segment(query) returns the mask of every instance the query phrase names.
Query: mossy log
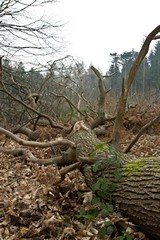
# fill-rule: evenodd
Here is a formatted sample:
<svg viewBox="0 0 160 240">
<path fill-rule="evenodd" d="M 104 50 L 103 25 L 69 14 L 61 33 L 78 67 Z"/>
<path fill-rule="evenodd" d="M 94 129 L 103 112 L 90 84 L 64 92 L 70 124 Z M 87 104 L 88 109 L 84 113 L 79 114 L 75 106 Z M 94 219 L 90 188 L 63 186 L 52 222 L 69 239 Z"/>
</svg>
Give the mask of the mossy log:
<svg viewBox="0 0 160 240">
<path fill-rule="evenodd" d="M 155 157 L 151 158 L 130 159 L 129 161 L 122 160 L 122 164 L 120 168 L 122 177 L 120 181 L 116 183 L 116 188 L 113 194 L 113 200 L 117 210 L 121 212 L 123 216 L 127 217 L 134 223 L 144 232 L 152 237 L 151 239 L 160 239 L 160 157 Z M 91 187 L 94 182 L 100 177 L 104 177 L 114 181 L 114 175 L 113 166 L 107 163 L 106 159 L 102 164 L 98 172 L 93 172 L 91 167 L 84 168 L 84 173 L 87 184 Z"/>
<path fill-rule="evenodd" d="M 102 160 L 100 167 L 96 173 L 92 171 L 92 166 L 85 166 L 82 170 L 86 180 L 86 183 L 91 187 L 93 183 L 95 183 L 99 177 L 104 177 L 116 182 L 116 188 L 113 194 L 113 201 L 115 205 L 116 209 L 122 213 L 124 217 L 127 217 L 135 224 L 145 233 L 151 237 L 151 239 L 160 239 L 160 157 L 154 157 L 142 158 L 136 159 L 131 156 L 119 155 L 116 161 L 118 161 L 118 166 L 121 172 L 122 178 L 117 182 L 113 179 L 115 179 L 114 171 L 116 167 L 110 164 L 111 153 L 107 151 L 104 153 L 96 156 L 98 160 Z M 100 143 L 96 136 L 92 131 L 80 130 L 72 135 L 72 140 L 77 144 L 77 148 L 79 155 L 86 156 L 94 150 L 94 146 Z"/>
</svg>

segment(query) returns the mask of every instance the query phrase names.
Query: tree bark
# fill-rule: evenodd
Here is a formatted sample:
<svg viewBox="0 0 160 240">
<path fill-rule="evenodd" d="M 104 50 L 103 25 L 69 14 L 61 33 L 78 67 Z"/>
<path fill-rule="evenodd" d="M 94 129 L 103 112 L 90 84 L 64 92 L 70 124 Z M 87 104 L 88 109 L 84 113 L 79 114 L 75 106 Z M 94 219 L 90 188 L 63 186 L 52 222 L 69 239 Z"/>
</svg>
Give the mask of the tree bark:
<svg viewBox="0 0 160 240">
<path fill-rule="evenodd" d="M 96 158 L 103 161 L 99 169 L 96 173 L 92 171 L 92 167 L 87 165 L 82 170 L 87 184 L 90 188 L 94 182 L 95 183 L 99 177 L 103 177 L 107 178 L 116 183 L 116 188 L 113 194 L 113 201 L 115 205 L 116 210 L 120 211 L 124 217 L 127 217 L 135 224 L 145 233 L 151 237 L 151 239 L 160 239 L 160 157 L 151 157 L 136 159 L 130 156 L 124 155 L 119 155 L 118 162 L 119 168 L 121 172 L 122 177 L 120 181 L 116 182 L 114 171 L 116 167 L 110 164 L 109 158 L 112 157 L 110 153 L 105 153 L 100 156 Z M 81 156 L 86 156 L 94 150 L 94 146 L 100 142 L 92 131 L 80 130 L 72 135 L 70 139 L 76 143 L 77 147 L 77 153 Z"/>
<path fill-rule="evenodd" d="M 121 93 L 117 108 L 117 116 L 115 120 L 115 123 L 113 131 L 113 137 L 112 142 L 116 149 L 120 149 L 120 135 L 124 117 L 125 113 L 126 105 L 129 91 L 132 83 L 140 65 L 147 54 L 149 49 L 150 44 L 152 40 L 159 39 L 159 35 L 157 35 L 160 31 L 160 25 L 159 25 L 151 32 L 149 34 L 146 38 L 137 57 L 134 62 L 129 72 L 127 77 L 122 81 L 122 93 Z"/>
<path fill-rule="evenodd" d="M 20 126 L 17 127 L 11 131 L 15 134 L 20 133 L 21 133 L 27 136 L 29 140 L 33 140 L 34 141 L 38 139 L 39 138 L 39 134 L 38 131 L 33 131 L 26 127 L 23 126 L 21 127 L 22 126 L 18 127 Z"/>
<path fill-rule="evenodd" d="M 116 209 L 122 213 L 124 217 L 128 217 L 130 221 L 137 225 L 141 230 L 153 239 L 160 240 L 160 157 L 152 157 L 150 158 L 131 159 L 123 163 L 122 158 L 121 161 L 122 165 L 120 169 L 121 169 L 122 179 L 116 183 L 116 188 L 113 194 L 113 201 Z M 100 170 L 96 173 L 91 170 L 91 168 L 84 169 L 84 173 L 87 184 L 91 187 L 93 183 L 95 183 L 99 177 L 104 177 L 113 181 L 114 179 L 114 174 L 113 167 L 109 166 L 106 159 L 106 162 L 102 164 Z"/>
<path fill-rule="evenodd" d="M 123 165 L 122 170 L 122 174 L 123 178 L 121 182 L 122 183 L 118 183 L 117 188 L 114 195 L 115 204 L 119 206 L 119 209 L 125 216 L 130 218 L 137 226 L 141 228 L 144 232 L 152 237 L 151 239 L 160 239 L 160 157 L 156 158 L 142 158 L 138 160 L 133 160 L 129 163 Z"/>
</svg>

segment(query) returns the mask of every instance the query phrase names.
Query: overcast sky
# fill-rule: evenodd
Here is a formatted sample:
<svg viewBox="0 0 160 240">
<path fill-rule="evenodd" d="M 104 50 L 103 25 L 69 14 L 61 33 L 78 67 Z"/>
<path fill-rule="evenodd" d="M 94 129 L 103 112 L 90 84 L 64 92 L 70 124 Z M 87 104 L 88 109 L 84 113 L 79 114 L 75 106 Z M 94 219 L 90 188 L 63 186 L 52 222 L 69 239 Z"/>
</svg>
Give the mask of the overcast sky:
<svg viewBox="0 0 160 240">
<path fill-rule="evenodd" d="M 160 24 L 160 0 L 148 0 L 144 1 L 140 0 L 78 0 L 59 0 L 58 3 L 52 5 L 57 18 L 59 18 L 62 22 L 66 22 L 66 25 L 63 29 L 63 33 L 64 39 L 67 43 L 66 47 L 67 49 L 66 53 L 79 57 L 88 65 L 92 63 L 95 67 L 99 67 L 101 70 L 106 71 L 110 63 L 109 54 L 114 52 L 121 53 L 125 51 L 131 51 L 133 47 L 135 51 L 139 51 L 143 41 L 148 34 L 157 26 Z M 150 47 L 154 47 L 153 43 Z"/>
</svg>

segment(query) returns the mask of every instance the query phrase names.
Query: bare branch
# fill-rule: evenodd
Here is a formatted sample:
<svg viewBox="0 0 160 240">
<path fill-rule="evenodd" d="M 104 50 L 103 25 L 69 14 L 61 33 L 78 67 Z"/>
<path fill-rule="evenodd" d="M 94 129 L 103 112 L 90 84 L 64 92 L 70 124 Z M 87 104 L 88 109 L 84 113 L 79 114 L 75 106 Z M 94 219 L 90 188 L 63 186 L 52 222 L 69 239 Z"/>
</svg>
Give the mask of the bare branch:
<svg viewBox="0 0 160 240">
<path fill-rule="evenodd" d="M 9 96 L 16 101 L 28 109 L 32 111 L 38 115 L 39 116 L 48 120 L 51 126 L 56 128 L 63 129 L 65 129 L 60 125 L 55 123 L 49 116 L 38 111 L 32 107 L 28 105 L 16 97 L 11 94 L 6 88 L 4 85 L 4 84 L 1 80 L 1 85 L 3 86 L 3 90 L 0 91 L 4 91 Z"/>
<path fill-rule="evenodd" d="M 154 40 L 160 39 L 160 35 L 156 35 L 153 39 Z"/>
<path fill-rule="evenodd" d="M 50 92 L 51 94 L 57 97 L 60 97 L 65 99 L 71 106 L 77 110 L 77 112 L 78 112 L 83 116 L 85 116 L 85 114 L 80 111 L 80 109 L 75 106 L 76 105 L 72 103 L 70 99 L 66 96 L 65 95 L 57 94 L 53 92 Z"/>
<path fill-rule="evenodd" d="M 98 85 L 100 94 L 99 98 L 98 107 L 98 117 L 92 122 L 91 127 L 92 129 L 96 127 L 100 124 L 104 122 L 105 121 L 106 121 L 105 107 L 105 103 L 106 95 L 111 89 L 110 89 L 107 91 L 104 84 L 104 80 L 102 74 L 93 66 L 91 66 L 91 68 L 94 72 L 96 75 L 98 79 Z"/>
<path fill-rule="evenodd" d="M 65 167 L 63 168 L 59 171 L 62 178 L 63 179 L 68 172 L 69 174 L 69 172 L 74 170 L 80 167 L 81 163 L 79 162 L 77 162 L 73 164 Z"/>
<path fill-rule="evenodd" d="M 53 24 L 50 22 L 45 20 L 45 16 L 37 17 L 37 14 L 32 14 L 34 9 L 39 8 L 39 7 L 56 1 L 49 0 L 49 1 L 36 0 L 30 1 L 32 0 L 26 2 L 25 0 L 20 1 L 14 0 L 2 0 L 0 4 L 0 19 L 0 42 L 1 50 L 10 54 L 20 55 L 22 51 L 28 54 L 38 56 L 44 54 L 44 50 L 50 54 L 56 51 L 56 47 L 55 47 L 57 39 L 56 34 L 56 30 L 63 26 L 60 24 Z"/>
<path fill-rule="evenodd" d="M 159 115 L 149 122 L 143 126 L 135 137 L 129 145 L 124 151 L 124 153 L 128 153 L 134 145 L 138 140 L 142 134 L 143 134 L 146 129 L 147 129 L 155 123 L 159 121 L 160 119 L 160 113 Z"/>
<path fill-rule="evenodd" d="M 122 85 L 122 91 L 117 107 L 117 115 L 113 131 L 112 143 L 114 147 L 120 150 L 120 134 L 123 123 L 124 116 L 125 114 L 127 99 L 129 90 L 139 67 L 144 58 L 148 52 L 151 41 L 153 40 L 160 31 L 160 25 L 159 25 L 149 34 L 143 44 L 139 53 L 132 66 L 126 79 L 123 80 Z"/>
<path fill-rule="evenodd" d="M 6 136 L 10 138 L 21 145 L 28 146 L 43 148 L 54 146 L 58 145 L 63 144 L 67 145 L 73 148 L 75 148 L 75 144 L 71 141 L 67 139 L 64 139 L 60 138 L 53 141 L 47 142 L 41 142 L 29 141 L 22 139 L 18 137 L 14 134 L 7 130 L 1 127 L 0 128 L 0 133 L 5 135 Z"/>
<path fill-rule="evenodd" d="M 126 80 L 125 83 L 125 88 L 126 94 L 127 94 L 130 88 L 131 84 L 133 81 L 136 73 L 141 63 L 148 52 L 151 41 L 156 37 L 157 33 L 159 33 L 160 31 L 160 25 L 158 26 L 149 34 L 144 42 L 140 51 L 131 68 L 128 75 Z"/>
<path fill-rule="evenodd" d="M 104 111 L 105 101 L 106 94 L 111 90 L 106 91 L 104 83 L 103 77 L 99 71 L 93 66 L 91 66 L 91 68 L 94 72 L 96 75 L 98 79 L 100 95 L 99 97 L 98 110 L 98 114 L 100 115 L 104 115 Z"/>
</svg>

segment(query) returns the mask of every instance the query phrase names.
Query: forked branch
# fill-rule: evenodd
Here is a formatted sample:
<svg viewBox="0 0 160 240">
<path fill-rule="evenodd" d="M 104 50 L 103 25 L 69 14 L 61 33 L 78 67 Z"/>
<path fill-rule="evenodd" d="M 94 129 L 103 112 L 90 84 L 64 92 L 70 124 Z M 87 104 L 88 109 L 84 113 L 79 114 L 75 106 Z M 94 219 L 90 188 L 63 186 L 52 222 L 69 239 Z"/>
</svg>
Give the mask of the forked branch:
<svg viewBox="0 0 160 240">
<path fill-rule="evenodd" d="M 7 130 L 1 127 L 0 128 L 0 133 L 5 135 L 6 137 L 10 138 L 19 144 L 24 146 L 28 146 L 44 148 L 58 145 L 62 144 L 70 146 L 71 148 L 75 148 L 75 144 L 71 141 L 67 139 L 59 138 L 56 139 L 56 140 L 48 142 L 43 142 L 29 141 L 25 140 L 21 138 L 20 138 L 14 134 Z"/>
<path fill-rule="evenodd" d="M 160 119 L 160 113 L 159 115 L 149 122 L 143 126 L 135 137 L 129 145 L 125 150 L 124 153 L 128 153 L 134 145 L 138 140 L 142 134 L 143 134 L 146 129 L 147 129 L 155 123 L 159 121 Z"/>
<path fill-rule="evenodd" d="M 115 148 L 120 150 L 120 135 L 123 123 L 125 112 L 128 94 L 129 91 L 132 83 L 139 67 L 147 53 L 148 53 L 149 47 L 152 40 L 159 39 L 159 35 L 157 35 L 160 31 L 160 25 L 159 25 L 149 34 L 143 44 L 141 49 L 130 70 L 128 75 L 124 80 L 123 85 L 124 83 L 124 87 L 122 87 L 122 92 L 118 102 L 117 109 L 117 115 L 114 126 L 112 139 L 112 143 Z"/>
</svg>

